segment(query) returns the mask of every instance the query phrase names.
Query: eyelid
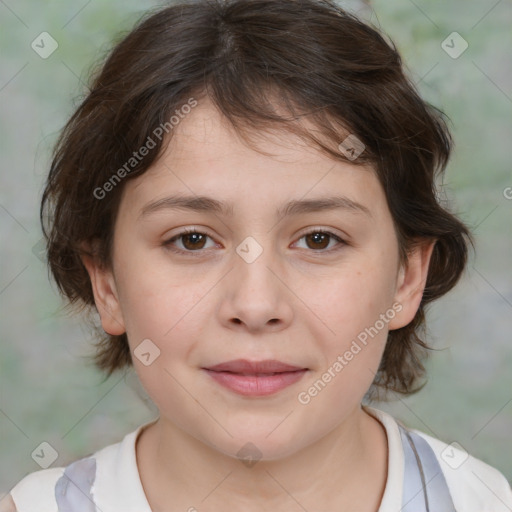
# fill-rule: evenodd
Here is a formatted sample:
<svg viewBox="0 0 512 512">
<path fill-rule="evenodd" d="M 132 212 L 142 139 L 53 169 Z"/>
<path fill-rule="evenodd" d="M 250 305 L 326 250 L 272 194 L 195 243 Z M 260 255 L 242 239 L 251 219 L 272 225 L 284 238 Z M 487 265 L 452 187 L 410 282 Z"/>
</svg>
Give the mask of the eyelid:
<svg viewBox="0 0 512 512">
<path fill-rule="evenodd" d="M 318 225 L 307 228 L 297 237 L 301 238 L 306 235 L 319 232 L 322 233 L 329 234 L 333 236 L 337 237 L 345 241 L 345 238 L 348 238 L 348 236 L 341 232 L 340 232 L 334 228 L 329 227 L 325 226 Z"/>
<path fill-rule="evenodd" d="M 193 225 L 179 228 L 176 228 L 181 230 L 172 235 L 165 235 L 165 242 L 179 237 L 185 235 L 194 233 L 203 234 L 208 236 L 213 239 L 214 238 L 207 228 L 199 226 Z"/>
</svg>

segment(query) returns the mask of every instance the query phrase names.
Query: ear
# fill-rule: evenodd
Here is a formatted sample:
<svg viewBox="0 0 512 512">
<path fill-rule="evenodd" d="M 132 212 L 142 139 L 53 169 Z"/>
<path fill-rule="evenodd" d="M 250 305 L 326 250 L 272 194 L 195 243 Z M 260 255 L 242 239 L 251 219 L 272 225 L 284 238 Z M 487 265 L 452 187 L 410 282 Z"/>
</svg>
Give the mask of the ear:
<svg viewBox="0 0 512 512">
<path fill-rule="evenodd" d="M 113 271 L 102 267 L 89 250 L 87 255 L 82 255 L 82 261 L 89 275 L 93 291 L 96 307 L 100 316 L 103 330 L 110 335 L 122 335 L 126 330 L 114 277 Z"/>
<path fill-rule="evenodd" d="M 389 323 L 389 330 L 397 329 L 408 325 L 413 319 L 420 305 L 427 279 L 429 264 L 436 241 L 425 241 L 419 243 L 409 254 L 406 264 L 400 267 L 397 278 L 397 284 L 395 296 L 395 302 L 399 303 L 402 308 Z"/>
</svg>

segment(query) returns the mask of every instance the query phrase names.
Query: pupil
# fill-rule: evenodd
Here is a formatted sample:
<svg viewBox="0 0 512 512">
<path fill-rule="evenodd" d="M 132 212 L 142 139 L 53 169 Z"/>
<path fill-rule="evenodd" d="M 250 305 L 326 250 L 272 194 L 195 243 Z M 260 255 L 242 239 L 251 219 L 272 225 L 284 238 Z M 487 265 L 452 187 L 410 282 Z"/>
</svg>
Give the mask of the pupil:
<svg viewBox="0 0 512 512">
<path fill-rule="evenodd" d="M 313 239 L 313 243 L 319 245 L 317 244 L 321 244 L 321 248 L 325 248 L 328 244 L 328 235 L 327 235 L 323 233 L 314 233 L 308 236 Z M 327 240 L 327 244 L 325 243 Z"/>
<path fill-rule="evenodd" d="M 187 244 L 192 240 L 191 244 L 192 248 L 197 248 L 201 242 L 201 238 L 204 236 L 198 233 L 192 233 L 187 235 L 186 234 L 185 239 L 186 243 L 184 243 L 185 247 L 189 248 L 191 247 L 187 247 Z M 198 242 L 200 243 L 198 245 L 197 241 Z"/>
</svg>

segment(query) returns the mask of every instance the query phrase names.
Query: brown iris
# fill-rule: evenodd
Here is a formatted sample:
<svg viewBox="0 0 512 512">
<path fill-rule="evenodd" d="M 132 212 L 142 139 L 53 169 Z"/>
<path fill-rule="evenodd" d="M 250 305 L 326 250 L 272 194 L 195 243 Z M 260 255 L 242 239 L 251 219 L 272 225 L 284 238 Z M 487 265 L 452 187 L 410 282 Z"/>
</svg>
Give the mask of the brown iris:
<svg viewBox="0 0 512 512">
<path fill-rule="evenodd" d="M 323 249 L 328 246 L 330 237 L 328 234 L 320 232 L 314 232 L 304 236 L 305 237 L 309 247 L 313 249 Z M 316 244 L 316 247 L 310 247 L 309 241 L 313 241 L 314 244 Z"/>
<path fill-rule="evenodd" d="M 184 247 L 189 250 L 198 249 L 202 249 L 204 246 L 207 237 L 208 236 L 200 233 L 190 233 L 181 235 Z M 191 242 L 189 246 L 186 241 Z"/>
</svg>

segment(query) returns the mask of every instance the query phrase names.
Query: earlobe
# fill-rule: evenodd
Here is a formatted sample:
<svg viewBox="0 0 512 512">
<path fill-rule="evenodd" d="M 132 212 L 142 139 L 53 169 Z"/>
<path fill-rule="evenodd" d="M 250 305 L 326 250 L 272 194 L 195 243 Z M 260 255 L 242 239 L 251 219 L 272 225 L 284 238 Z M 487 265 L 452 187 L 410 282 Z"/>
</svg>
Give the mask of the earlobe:
<svg viewBox="0 0 512 512">
<path fill-rule="evenodd" d="M 125 327 L 114 277 L 112 271 L 101 267 L 95 259 L 89 255 L 82 255 L 82 261 L 88 272 L 94 296 L 96 307 L 100 316 L 102 326 L 105 332 L 112 335 L 120 335 L 126 332 Z"/>
<path fill-rule="evenodd" d="M 402 307 L 400 311 L 388 324 L 390 330 L 401 328 L 409 324 L 413 319 L 420 305 L 427 279 L 429 266 L 433 250 L 435 245 L 435 241 L 425 241 L 415 247 L 409 254 L 407 264 L 402 266 L 398 272 L 395 299 Z"/>
</svg>

